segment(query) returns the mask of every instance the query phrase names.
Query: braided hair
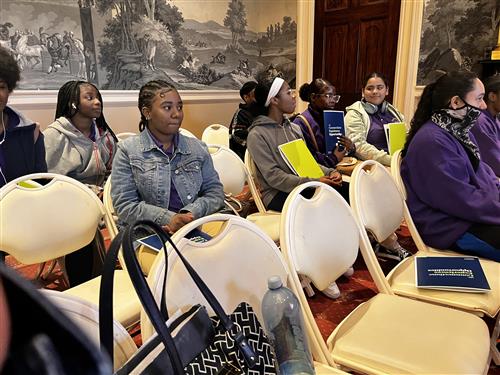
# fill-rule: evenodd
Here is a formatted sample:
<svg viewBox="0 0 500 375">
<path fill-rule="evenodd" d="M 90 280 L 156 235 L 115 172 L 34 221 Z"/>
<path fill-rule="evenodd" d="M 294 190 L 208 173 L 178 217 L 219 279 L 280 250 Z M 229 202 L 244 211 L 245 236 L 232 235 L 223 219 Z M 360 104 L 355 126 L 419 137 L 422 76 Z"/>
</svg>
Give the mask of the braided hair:
<svg viewBox="0 0 500 375">
<path fill-rule="evenodd" d="M 101 113 L 100 117 L 96 118 L 96 124 L 99 129 L 108 131 L 116 142 L 119 142 L 115 134 L 106 122 L 103 111 L 103 100 L 100 92 L 96 86 L 91 83 L 84 81 L 79 81 L 73 80 L 65 83 L 59 90 L 58 94 L 55 118 L 56 119 L 60 117 L 65 117 L 70 119 L 77 114 L 80 101 L 80 86 L 87 85 L 94 87 L 97 93 L 97 97 L 101 104 Z"/>
<path fill-rule="evenodd" d="M 143 107 L 151 108 L 153 102 L 156 95 L 158 91 L 164 92 L 163 93 L 171 91 L 178 91 L 173 85 L 168 82 L 164 80 L 152 80 L 143 85 L 139 91 L 138 106 L 141 115 L 141 119 L 139 123 L 139 131 L 142 132 L 148 125 L 148 121 L 142 111 Z"/>
</svg>

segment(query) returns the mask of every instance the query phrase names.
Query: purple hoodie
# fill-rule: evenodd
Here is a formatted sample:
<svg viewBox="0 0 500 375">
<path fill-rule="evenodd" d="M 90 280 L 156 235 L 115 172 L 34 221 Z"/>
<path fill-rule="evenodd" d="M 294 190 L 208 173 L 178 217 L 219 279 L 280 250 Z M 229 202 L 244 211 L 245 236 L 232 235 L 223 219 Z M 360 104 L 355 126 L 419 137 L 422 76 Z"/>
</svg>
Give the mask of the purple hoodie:
<svg viewBox="0 0 500 375">
<path fill-rule="evenodd" d="M 475 138 L 480 151 L 481 159 L 493 169 L 494 173 L 498 176 L 500 176 L 500 121 L 498 117 L 493 116 L 485 109 L 481 114 L 476 123 L 472 128 L 471 131 Z"/>
<path fill-rule="evenodd" d="M 499 181 L 490 167 L 482 161 L 475 172 L 463 146 L 450 134 L 429 120 L 416 134 L 412 141 L 402 162 L 401 175 L 407 191 L 407 203 L 413 219 L 425 243 L 430 246 L 443 249 L 450 247 L 466 232 L 473 223 L 500 225 L 500 186 Z M 475 141 L 474 136 L 470 138 Z"/>
</svg>

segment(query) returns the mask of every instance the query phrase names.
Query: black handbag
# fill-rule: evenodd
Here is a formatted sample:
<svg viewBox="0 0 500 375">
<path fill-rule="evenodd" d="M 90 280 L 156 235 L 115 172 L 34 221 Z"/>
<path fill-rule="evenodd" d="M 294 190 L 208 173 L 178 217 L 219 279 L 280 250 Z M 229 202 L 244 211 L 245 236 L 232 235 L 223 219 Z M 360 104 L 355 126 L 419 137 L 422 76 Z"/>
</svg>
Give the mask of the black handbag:
<svg viewBox="0 0 500 375">
<path fill-rule="evenodd" d="M 245 302 L 240 303 L 229 317 L 207 286 L 177 248 L 173 242 L 160 226 L 150 221 L 137 221 L 135 224 L 128 226 L 116 236 L 111 245 L 105 260 L 100 290 L 100 330 L 101 348 L 113 357 L 112 304 L 113 277 L 118 251 L 121 245 L 126 266 L 135 289 L 144 308 L 156 332 L 123 367 L 118 370 L 117 374 L 139 373 L 144 374 L 208 374 L 215 375 L 232 374 L 269 375 L 276 374 L 276 363 L 273 351 L 263 329 L 250 305 Z M 164 275 L 160 308 L 157 305 L 141 270 L 133 248 L 134 233 L 138 228 L 157 234 L 163 243 L 169 242 L 199 289 L 215 313 L 215 317 L 209 317 L 206 308 L 200 305 L 196 305 L 176 319 L 168 327 L 165 323 L 168 319 L 165 294 L 166 271 Z M 166 245 L 163 249 L 165 255 L 166 269 L 168 271 L 168 262 Z"/>
</svg>

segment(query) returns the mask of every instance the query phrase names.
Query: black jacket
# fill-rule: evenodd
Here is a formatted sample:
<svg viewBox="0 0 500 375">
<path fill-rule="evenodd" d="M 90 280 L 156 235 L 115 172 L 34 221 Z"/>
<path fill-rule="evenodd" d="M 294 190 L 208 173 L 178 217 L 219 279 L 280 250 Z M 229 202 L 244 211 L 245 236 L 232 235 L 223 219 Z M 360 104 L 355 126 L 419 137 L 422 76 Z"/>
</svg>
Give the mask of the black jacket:
<svg viewBox="0 0 500 375">
<path fill-rule="evenodd" d="M 0 166 L 5 179 L 0 174 L 0 187 L 6 183 L 16 178 L 27 174 L 41 172 L 47 172 L 47 167 L 45 157 L 44 135 L 39 131 L 39 126 L 31 121 L 26 119 L 21 113 L 17 112 L 11 108 L 7 107 L 5 109 L 9 116 L 9 125 L 7 125 L 5 141 L 0 147 L 0 151 L 3 155 L 4 165 Z M 14 117 L 15 121 L 10 120 Z"/>
</svg>

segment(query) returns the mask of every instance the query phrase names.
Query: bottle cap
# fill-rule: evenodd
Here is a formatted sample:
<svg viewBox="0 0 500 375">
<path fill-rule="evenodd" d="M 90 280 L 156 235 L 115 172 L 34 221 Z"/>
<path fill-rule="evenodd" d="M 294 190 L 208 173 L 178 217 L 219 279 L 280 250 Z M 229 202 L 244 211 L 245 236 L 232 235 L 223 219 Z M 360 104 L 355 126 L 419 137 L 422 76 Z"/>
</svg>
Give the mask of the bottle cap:
<svg viewBox="0 0 500 375">
<path fill-rule="evenodd" d="M 283 284 L 282 285 L 282 281 L 279 275 L 274 275 L 276 276 L 271 276 L 268 280 L 268 288 L 271 289 L 276 289 L 280 288 Z"/>
</svg>

